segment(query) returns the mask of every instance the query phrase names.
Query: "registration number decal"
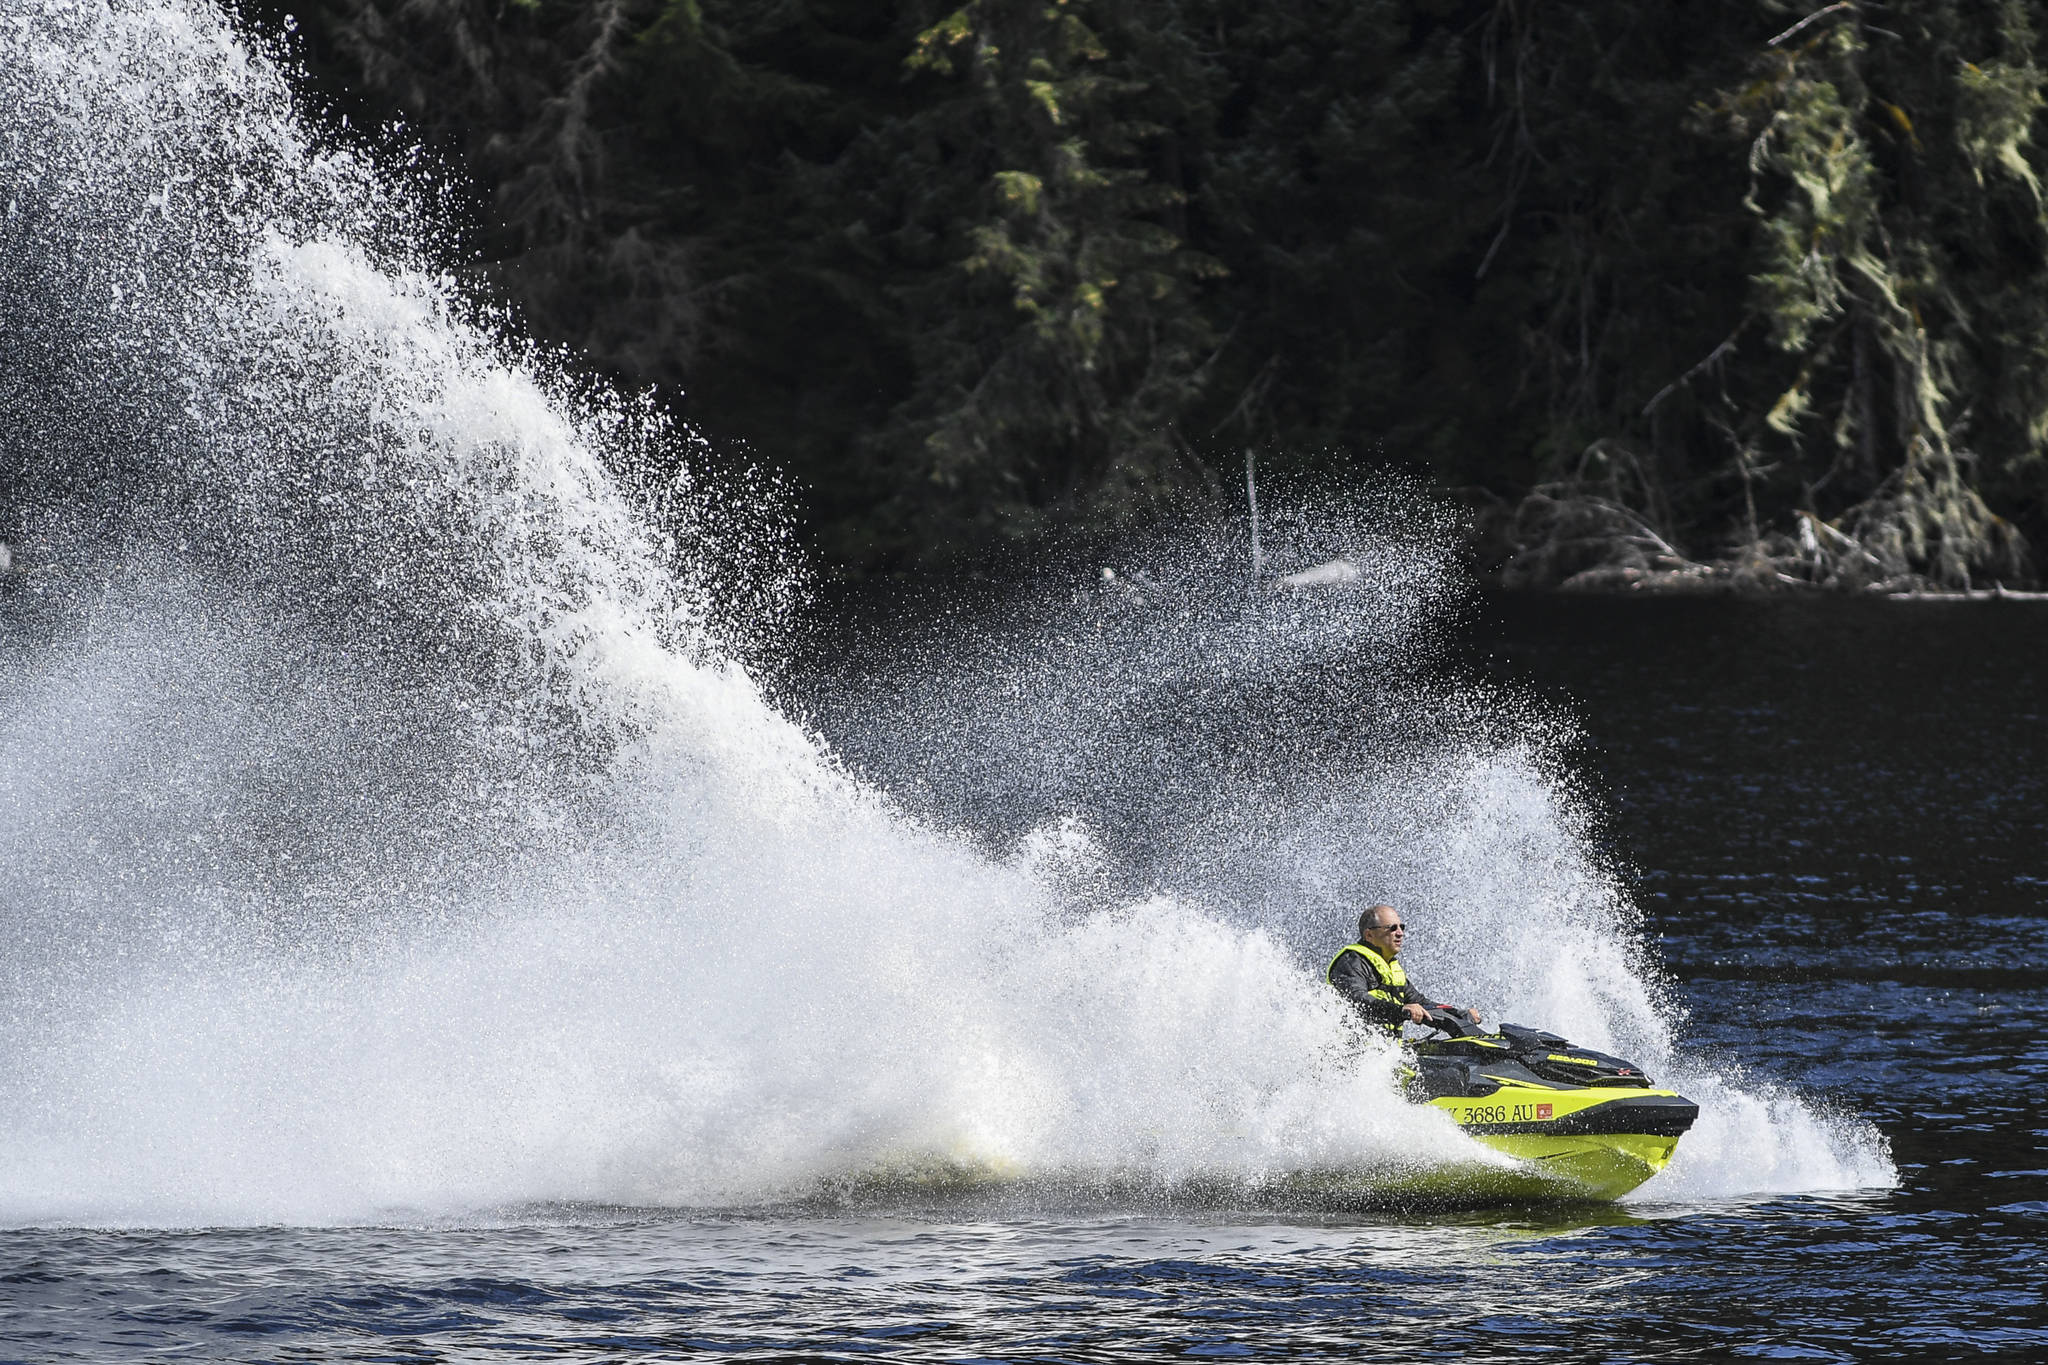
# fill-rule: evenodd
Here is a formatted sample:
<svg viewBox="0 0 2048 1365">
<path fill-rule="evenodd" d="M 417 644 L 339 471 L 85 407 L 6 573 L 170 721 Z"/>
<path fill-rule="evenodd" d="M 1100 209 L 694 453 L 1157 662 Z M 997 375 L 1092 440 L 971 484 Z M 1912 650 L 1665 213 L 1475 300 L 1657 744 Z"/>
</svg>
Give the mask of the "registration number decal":
<svg viewBox="0 0 2048 1365">
<path fill-rule="evenodd" d="M 1466 1124 L 1500 1124 L 1552 1120 L 1554 1112 L 1553 1103 L 1525 1103 L 1509 1105 L 1485 1105 L 1473 1106 L 1459 1114 L 1459 1122 Z"/>
</svg>

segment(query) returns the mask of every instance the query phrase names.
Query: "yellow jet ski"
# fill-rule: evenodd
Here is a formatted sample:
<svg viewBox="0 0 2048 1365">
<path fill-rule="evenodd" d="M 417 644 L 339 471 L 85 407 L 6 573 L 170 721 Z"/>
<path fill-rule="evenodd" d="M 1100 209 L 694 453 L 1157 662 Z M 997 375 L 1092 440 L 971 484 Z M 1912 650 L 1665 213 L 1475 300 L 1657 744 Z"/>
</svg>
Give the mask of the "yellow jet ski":
<svg viewBox="0 0 2048 1365">
<path fill-rule="evenodd" d="M 1426 1021 L 1447 1036 L 1410 1043 L 1416 1066 L 1409 1086 L 1415 1097 L 1450 1114 L 1469 1136 L 1525 1163 L 1563 1196 L 1600 1200 L 1618 1199 L 1663 1169 L 1698 1115 L 1698 1105 L 1670 1090 L 1658 1089 L 1633 1063 L 1572 1044 L 1558 1035 L 1509 1023 L 1490 1033 L 1459 1015 L 1439 1009 Z"/>
</svg>

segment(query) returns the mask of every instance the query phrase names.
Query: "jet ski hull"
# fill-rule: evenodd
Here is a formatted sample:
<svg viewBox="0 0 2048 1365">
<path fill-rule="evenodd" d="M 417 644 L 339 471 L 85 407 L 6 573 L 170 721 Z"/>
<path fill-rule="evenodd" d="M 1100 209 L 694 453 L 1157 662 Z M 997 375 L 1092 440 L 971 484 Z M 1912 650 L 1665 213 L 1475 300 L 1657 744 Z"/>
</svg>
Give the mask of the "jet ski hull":
<svg viewBox="0 0 2048 1365">
<path fill-rule="evenodd" d="M 1499 1034 L 1482 1035 L 1475 1029 L 1458 1038 L 1416 1044 L 1417 1085 L 1430 1106 L 1445 1111 L 1471 1138 L 1517 1160 L 1562 1197 L 1607 1200 L 1622 1197 L 1664 1169 L 1699 1113 L 1696 1104 L 1673 1091 L 1653 1088 L 1639 1070 L 1619 1059 L 1574 1046 L 1555 1036 L 1509 1025 Z"/>
<path fill-rule="evenodd" d="M 1444 1097 L 1430 1101 L 1431 1106 L 1445 1110 L 1471 1138 L 1526 1164 L 1563 1194 L 1597 1200 L 1613 1200 L 1630 1192 L 1664 1169 L 1698 1109 L 1672 1091 L 1605 1091 L 1596 1088 L 1576 1092 L 1507 1088 L 1483 1098 Z"/>
</svg>

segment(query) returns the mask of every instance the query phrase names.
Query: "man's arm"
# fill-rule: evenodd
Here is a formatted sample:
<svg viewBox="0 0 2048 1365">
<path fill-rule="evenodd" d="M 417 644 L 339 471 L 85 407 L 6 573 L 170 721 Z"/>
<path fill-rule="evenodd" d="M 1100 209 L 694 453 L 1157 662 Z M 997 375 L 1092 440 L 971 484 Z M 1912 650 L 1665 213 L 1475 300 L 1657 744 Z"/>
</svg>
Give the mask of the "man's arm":
<svg viewBox="0 0 2048 1365">
<path fill-rule="evenodd" d="M 1413 994 L 1411 987 L 1398 994 L 1383 985 L 1379 976 L 1366 959 L 1358 953 L 1346 952 L 1339 957 L 1329 972 L 1330 983 L 1349 1001 L 1367 1023 L 1382 1026 L 1396 1025 L 1409 1017 L 1404 996 Z"/>
</svg>

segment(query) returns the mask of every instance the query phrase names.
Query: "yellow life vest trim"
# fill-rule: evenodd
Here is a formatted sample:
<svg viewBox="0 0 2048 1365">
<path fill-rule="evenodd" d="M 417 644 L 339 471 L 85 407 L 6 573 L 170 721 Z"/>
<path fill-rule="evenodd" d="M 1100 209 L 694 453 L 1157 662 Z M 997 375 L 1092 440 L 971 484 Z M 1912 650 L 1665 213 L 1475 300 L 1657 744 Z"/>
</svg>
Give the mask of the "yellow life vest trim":
<svg viewBox="0 0 2048 1365">
<path fill-rule="evenodd" d="M 1405 972 L 1397 961 L 1384 958 L 1373 949 L 1363 944 L 1353 943 L 1345 946 L 1334 956 L 1326 970 L 1326 981 L 1344 954 L 1354 952 L 1364 956 L 1377 973 L 1383 985 L 1392 989 L 1408 985 Z M 1380 994 L 1376 991 L 1370 994 Z"/>
</svg>

